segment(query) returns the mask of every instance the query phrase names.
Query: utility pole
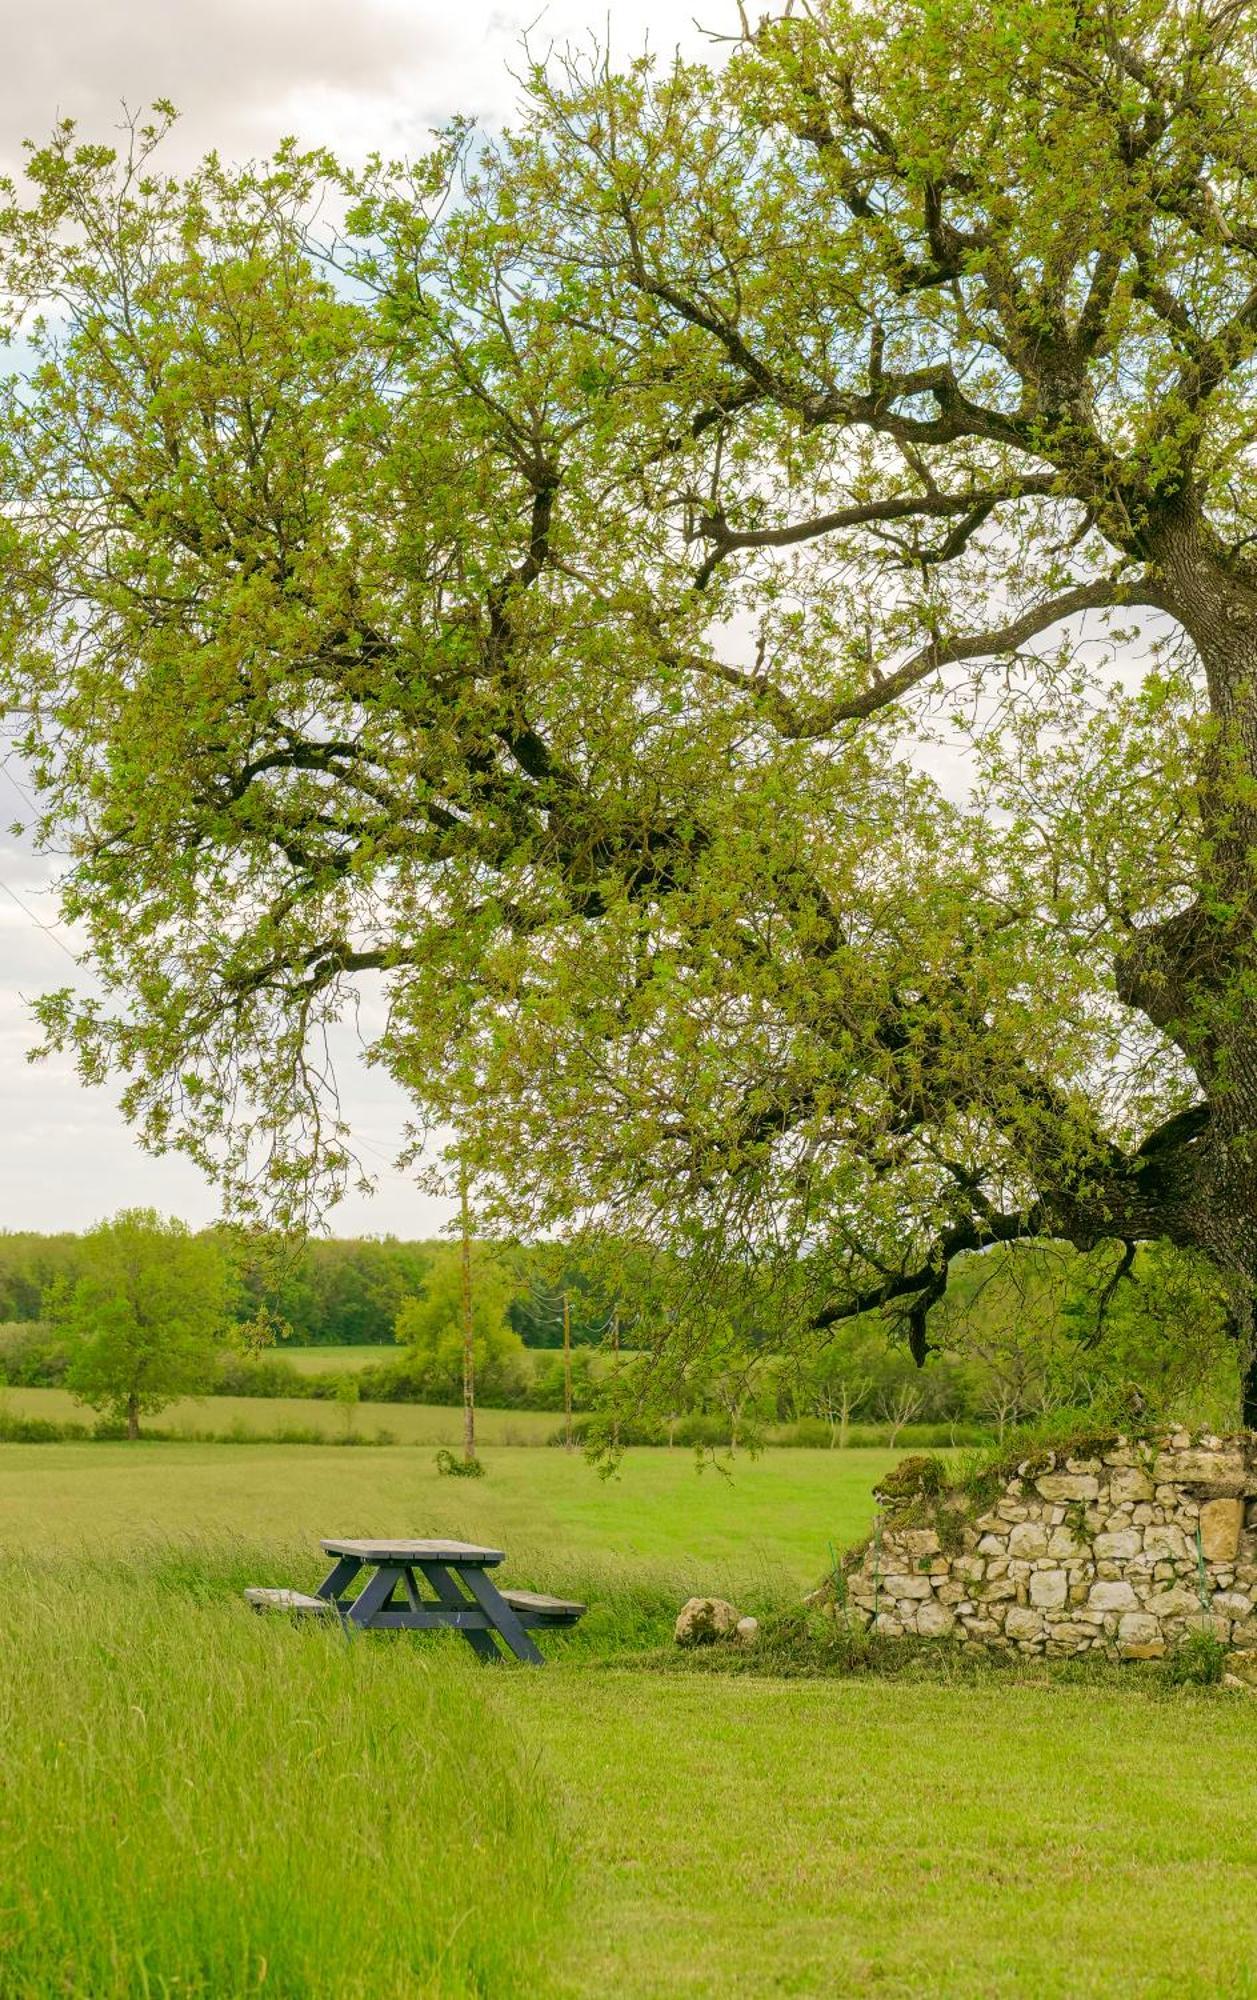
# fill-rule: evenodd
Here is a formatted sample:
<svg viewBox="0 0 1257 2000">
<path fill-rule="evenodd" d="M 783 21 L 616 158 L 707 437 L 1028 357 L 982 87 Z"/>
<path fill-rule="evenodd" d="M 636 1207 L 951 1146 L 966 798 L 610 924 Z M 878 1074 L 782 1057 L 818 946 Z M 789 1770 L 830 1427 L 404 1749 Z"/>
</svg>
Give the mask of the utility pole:
<svg viewBox="0 0 1257 2000">
<path fill-rule="evenodd" d="M 464 1424 L 463 1455 L 465 1464 L 476 1460 L 475 1412 L 474 1328 L 472 1302 L 470 1217 L 469 1212 L 468 1179 L 465 1162 L 460 1159 L 460 1206 L 463 1327 L 463 1402 Z"/>
<path fill-rule="evenodd" d="M 565 1286 L 562 1296 L 563 1320 L 564 1394 L 565 1426 L 565 1448 L 569 1453 L 573 1448 L 573 1411 L 572 1376 L 570 1294 Z"/>
</svg>

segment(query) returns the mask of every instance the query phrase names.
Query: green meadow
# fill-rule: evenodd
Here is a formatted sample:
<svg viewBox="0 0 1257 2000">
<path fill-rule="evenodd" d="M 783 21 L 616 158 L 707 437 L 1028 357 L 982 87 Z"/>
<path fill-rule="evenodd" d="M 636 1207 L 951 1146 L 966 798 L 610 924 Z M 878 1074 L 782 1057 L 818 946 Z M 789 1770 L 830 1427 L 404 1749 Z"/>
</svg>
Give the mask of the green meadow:
<svg viewBox="0 0 1257 2000">
<path fill-rule="evenodd" d="M 1257 1722 L 1249 1696 L 1177 1690 L 1138 1670 L 1091 1683 L 941 1669 L 933 1680 L 698 1673 L 667 1649 L 675 1606 L 692 1590 L 723 1590 L 759 1613 L 794 1601 L 871 1517 L 870 1488 L 891 1454 L 780 1451 L 699 1472 L 684 1452 L 632 1452 L 611 1481 L 560 1450 L 489 1449 L 482 1482 L 441 1479 L 429 1450 L 144 1443 L 0 1447 L 0 1744 L 0 1996 L 329 1996 L 515 1996 L 690 1995 L 1167 1996 L 1257 1993 Z M 251 1615 L 239 1595 L 247 1582 L 314 1582 L 320 1534 L 454 1534 L 503 1546 L 510 1581 L 581 1594 L 592 1611 L 572 1634 L 546 1637 L 547 1669 L 482 1668 L 454 1638 L 355 1639 Z"/>
</svg>

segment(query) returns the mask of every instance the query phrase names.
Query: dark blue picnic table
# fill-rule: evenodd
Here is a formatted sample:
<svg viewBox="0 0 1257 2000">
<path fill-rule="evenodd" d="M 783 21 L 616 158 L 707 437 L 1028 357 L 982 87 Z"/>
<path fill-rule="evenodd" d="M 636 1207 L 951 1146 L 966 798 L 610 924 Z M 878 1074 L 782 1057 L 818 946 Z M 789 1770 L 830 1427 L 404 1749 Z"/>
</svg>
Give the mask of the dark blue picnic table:
<svg viewBox="0 0 1257 2000">
<path fill-rule="evenodd" d="M 453 1541 L 324 1539 L 320 1546 L 337 1560 L 314 1595 L 287 1589 L 251 1587 L 244 1595 L 257 1611 L 281 1610 L 297 1615 L 338 1616 L 347 1631 L 457 1630 L 481 1659 L 499 1659 L 501 1646 L 522 1662 L 545 1664 L 529 1631 L 573 1625 L 584 1613 L 586 1606 L 538 1593 L 498 1589 L 487 1572 L 505 1560 L 505 1551 Z M 365 1569 L 371 1572 L 354 1595 L 347 1594 Z"/>
</svg>

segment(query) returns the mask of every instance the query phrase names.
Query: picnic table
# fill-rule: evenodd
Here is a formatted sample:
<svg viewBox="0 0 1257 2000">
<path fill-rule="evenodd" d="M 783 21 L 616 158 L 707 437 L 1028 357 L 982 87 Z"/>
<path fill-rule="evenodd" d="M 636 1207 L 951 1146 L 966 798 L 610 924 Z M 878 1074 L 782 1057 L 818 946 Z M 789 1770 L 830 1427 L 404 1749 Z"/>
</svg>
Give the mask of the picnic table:
<svg viewBox="0 0 1257 2000">
<path fill-rule="evenodd" d="M 456 1630 L 481 1659 L 499 1659 L 501 1645 L 522 1662 L 545 1664 L 529 1631 L 572 1625 L 584 1614 L 586 1606 L 535 1592 L 499 1590 L 487 1572 L 505 1560 L 504 1551 L 454 1541 L 324 1539 L 321 1548 L 337 1559 L 314 1595 L 287 1589 L 252 1587 L 245 1591 L 246 1600 L 259 1612 L 278 1610 L 298 1615 L 338 1616 L 346 1631 Z M 371 1571 L 354 1596 L 346 1594 L 365 1569 Z"/>
</svg>

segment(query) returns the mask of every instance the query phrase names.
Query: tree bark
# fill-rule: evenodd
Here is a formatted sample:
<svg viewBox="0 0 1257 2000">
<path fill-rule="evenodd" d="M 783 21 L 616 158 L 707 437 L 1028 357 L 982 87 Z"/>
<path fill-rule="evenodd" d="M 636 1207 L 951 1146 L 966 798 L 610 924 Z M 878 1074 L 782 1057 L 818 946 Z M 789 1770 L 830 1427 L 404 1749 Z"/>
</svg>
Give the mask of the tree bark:
<svg viewBox="0 0 1257 2000">
<path fill-rule="evenodd" d="M 128 1396 L 127 1405 L 127 1436 L 129 1440 L 138 1439 L 140 1435 L 139 1416 L 139 1402 L 137 1394 L 133 1393 Z"/>
</svg>

